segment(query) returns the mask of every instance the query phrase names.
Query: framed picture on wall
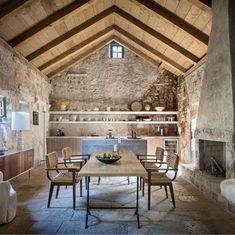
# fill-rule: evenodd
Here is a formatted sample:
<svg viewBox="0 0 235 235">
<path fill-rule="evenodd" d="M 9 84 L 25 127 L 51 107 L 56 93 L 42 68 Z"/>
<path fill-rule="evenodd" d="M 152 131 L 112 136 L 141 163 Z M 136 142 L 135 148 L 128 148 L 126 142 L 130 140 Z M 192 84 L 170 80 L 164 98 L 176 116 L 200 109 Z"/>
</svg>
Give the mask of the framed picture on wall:
<svg viewBox="0 0 235 235">
<path fill-rule="evenodd" d="M 33 125 L 39 125 L 39 113 L 35 111 L 33 111 Z"/>
</svg>

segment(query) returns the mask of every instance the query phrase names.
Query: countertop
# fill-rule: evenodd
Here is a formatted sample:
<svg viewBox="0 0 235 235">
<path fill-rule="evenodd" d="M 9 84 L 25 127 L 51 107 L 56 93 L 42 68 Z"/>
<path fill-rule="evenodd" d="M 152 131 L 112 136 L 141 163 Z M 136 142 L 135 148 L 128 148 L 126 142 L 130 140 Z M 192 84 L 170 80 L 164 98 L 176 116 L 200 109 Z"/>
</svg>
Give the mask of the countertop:
<svg viewBox="0 0 235 235">
<path fill-rule="evenodd" d="M 120 136 L 119 138 L 121 139 L 130 140 L 134 140 L 149 139 L 159 139 L 157 138 L 164 139 L 178 139 L 181 137 L 177 136 L 137 136 L 137 138 L 135 139 L 136 138 L 131 139 L 133 138 L 128 138 L 125 136 Z M 105 138 L 107 137 L 106 136 L 49 136 L 46 138 L 72 138 L 89 139 L 103 139 L 110 140 Z M 114 139 L 119 139 L 117 138 L 119 137 L 115 137 Z M 113 140 L 113 139 L 109 139 L 111 140 Z"/>
<path fill-rule="evenodd" d="M 27 149 L 25 149 L 21 150 L 11 149 L 7 151 L 2 155 L 0 155 L 0 157 L 5 157 L 9 155 L 20 153 L 26 151 L 33 149 L 31 148 Z"/>
</svg>

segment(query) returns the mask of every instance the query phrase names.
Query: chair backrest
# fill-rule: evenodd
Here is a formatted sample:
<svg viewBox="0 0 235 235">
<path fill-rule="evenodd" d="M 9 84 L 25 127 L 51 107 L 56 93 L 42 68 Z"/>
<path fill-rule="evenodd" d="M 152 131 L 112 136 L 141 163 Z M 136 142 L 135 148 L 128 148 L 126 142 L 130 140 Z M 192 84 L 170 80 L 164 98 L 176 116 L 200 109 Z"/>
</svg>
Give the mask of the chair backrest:
<svg viewBox="0 0 235 235">
<path fill-rule="evenodd" d="M 62 155 L 64 160 L 70 160 L 72 155 L 72 148 L 70 147 L 66 147 L 62 149 Z"/>
<path fill-rule="evenodd" d="M 167 166 L 170 168 L 178 170 L 179 158 L 180 157 L 176 154 L 174 153 L 169 153 L 167 156 L 166 163 L 167 161 Z"/>
<path fill-rule="evenodd" d="M 58 160 L 58 156 L 57 152 L 52 152 L 46 155 L 46 167 L 49 168 L 57 168 Z"/>
<path fill-rule="evenodd" d="M 174 173 L 173 178 L 172 176 L 170 177 L 172 182 L 173 181 L 173 179 L 174 181 L 177 176 L 178 171 L 179 157 L 177 154 L 173 153 L 169 153 L 167 156 L 166 163 L 167 161 L 167 168 L 169 169 L 173 169 Z"/>
<path fill-rule="evenodd" d="M 162 161 L 163 161 L 164 153 L 164 149 L 160 147 L 156 147 L 155 153 L 156 157 L 157 160 Z"/>
</svg>

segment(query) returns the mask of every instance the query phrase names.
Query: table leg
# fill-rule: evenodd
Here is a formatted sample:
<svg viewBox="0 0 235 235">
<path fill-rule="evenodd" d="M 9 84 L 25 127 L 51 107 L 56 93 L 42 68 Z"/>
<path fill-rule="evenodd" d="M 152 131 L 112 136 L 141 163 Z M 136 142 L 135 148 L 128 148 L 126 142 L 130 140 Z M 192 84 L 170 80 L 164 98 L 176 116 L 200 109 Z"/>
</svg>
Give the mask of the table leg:
<svg viewBox="0 0 235 235">
<path fill-rule="evenodd" d="M 87 230 L 88 226 L 88 215 L 90 215 L 89 206 L 89 187 L 90 177 L 88 177 L 86 178 L 87 186 L 87 199 L 86 214 L 85 227 Z"/>
<path fill-rule="evenodd" d="M 137 217 L 137 220 L 138 228 L 140 228 L 139 211 L 139 176 L 137 176 L 137 183 L 136 198 L 136 209 L 135 213 Z"/>
</svg>

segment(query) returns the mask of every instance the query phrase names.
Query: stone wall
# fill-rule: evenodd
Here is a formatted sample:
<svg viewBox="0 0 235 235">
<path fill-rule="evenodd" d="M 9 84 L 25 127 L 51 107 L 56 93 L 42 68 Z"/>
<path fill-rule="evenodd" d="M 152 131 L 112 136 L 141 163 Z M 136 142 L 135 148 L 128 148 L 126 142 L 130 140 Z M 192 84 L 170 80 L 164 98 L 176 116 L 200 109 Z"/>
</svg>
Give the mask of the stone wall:
<svg viewBox="0 0 235 235">
<path fill-rule="evenodd" d="M 52 110 L 58 110 L 60 101 L 64 101 L 68 103 L 68 110 L 92 110 L 97 107 L 101 110 L 106 110 L 106 107 L 110 107 L 114 110 L 129 109 L 132 102 L 137 101 L 152 103 L 152 106 L 165 106 L 167 110 L 177 110 L 177 77 L 170 73 L 162 69 L 153 66 L 125 48 L 124 59 L 111 59 L 108 55 L 110 47 L 106 46 L 81 62 L 73 66 L 53 79 L 51 83 L 53 90 L 50 97 L 50 101 Z M 135 129 L 138 134 L 154 135 L 156 131 L 153 126 L 141 125 L 136 126 L 132 125 L 115 125 L 103 124 L 98 126 L 86 124 L 87 125 L 58 125 L 54 124 L 51 128 L 51 135 L 55 135 L 57 127 L 63 129 L 66 135 L 88 135 L 94 132 L 100 135 L 105 135 L 108 129 L 113 129 L 115 135 L 125 135 L 130 132 L 130 129 Z M 74 74 L 77 76 L 70 76 Z"/>
<path fill-rule="evenodd" d="M 203 64 L 195 70 L 190 74 L 184 78 L 182 76 L 179 80 L 178 96 L 179 116 L 179 130 L 181 138 L 181 156 L 182 162 L 196 165 L 196 147 L 195 132 L 197 120 L 199 105 L 200 99 L 201 89 L 203 78 L 205 68 L 205 64 Z"/>
<path fill-rule="evenodd" d="M 11 111 L 20 111 L 21 109 L 20 101 L 27 105 L 30 115 L 30 131 L 24 131 L 23 135 L 24 139 L 24 148 L 34 148 L 35 158 L 35 162 L 37 163 L 42 160 L 45 153 L 45 141 L 44 137 L 48 128 L 48 115 L 46 115 L 49 105 L 49 100 L 50 84 L 46 81 L 46 77 L 42 75 L 39 71 L 29 64 L 26 60 L 16 53 L 4 42 L 0 39 L 0 95 L 7 98 L 7 118 L 0 119 L 0 142 L 2 142 L 10 149 L 16 149 L 16 132 L 11 130 Z M 39 112 L 39 125 L 33 125 L 32 120 L 32 115 L 33 111 Z"/>
</svg>

